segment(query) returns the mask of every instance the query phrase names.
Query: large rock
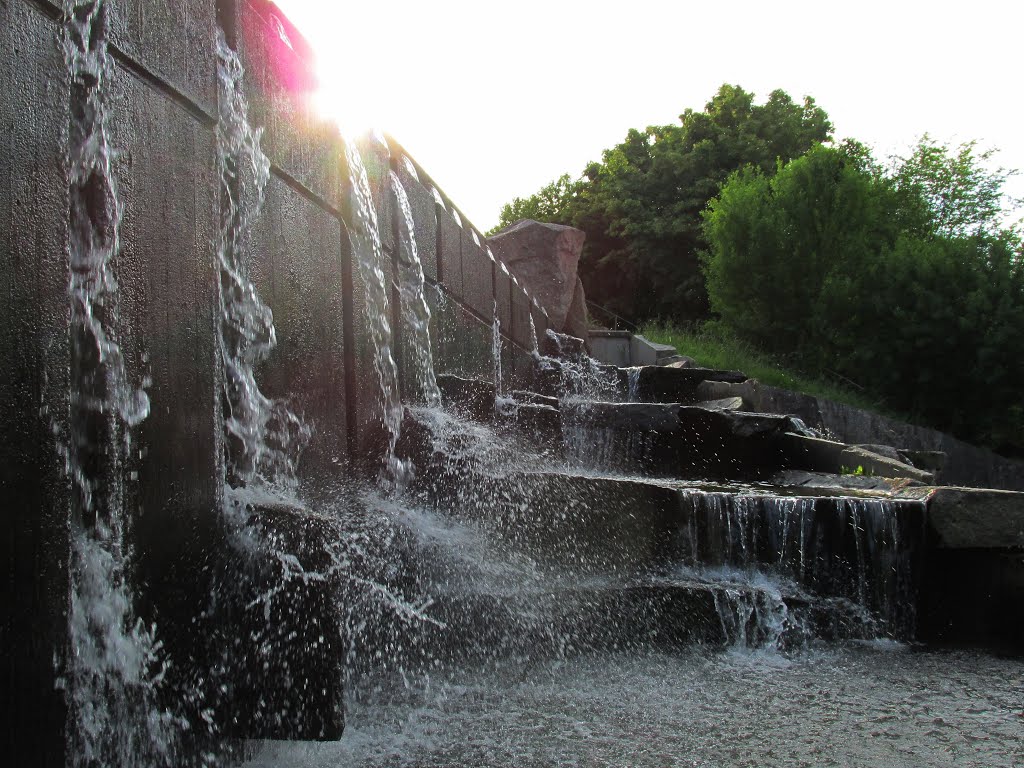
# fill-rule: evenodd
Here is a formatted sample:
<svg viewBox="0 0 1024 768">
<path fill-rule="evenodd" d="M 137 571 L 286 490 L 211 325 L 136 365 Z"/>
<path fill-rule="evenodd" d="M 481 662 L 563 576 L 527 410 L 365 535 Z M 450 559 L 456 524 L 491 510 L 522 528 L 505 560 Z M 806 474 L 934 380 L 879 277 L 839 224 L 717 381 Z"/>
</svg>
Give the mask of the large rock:
<svg viewBox="0 0 1024 768">
<path fill-rule="evenodd" d="M 569 335 L 584 339 L 588 339 L 589 331 L 589 322 L 584 289 L 581 281 L 577 276 L 575 288 L 563 329 Z"/>
<path fill-rule="evenodd" d="M 585 236 L 583 231 L 567 226 L 523 220 L 488 239 L 488 244 L 497 258 L 504 263 L 526 289 L 547 310 L 552 328 L 567 332 L 567 321 L 578 289 L 585 323 L 585 304 L 583 300 L 582 286 L 578 285 L 577 268 Z M 574 324 L 580 324 L 579 311 L 575 312 Z"/>
</svg>

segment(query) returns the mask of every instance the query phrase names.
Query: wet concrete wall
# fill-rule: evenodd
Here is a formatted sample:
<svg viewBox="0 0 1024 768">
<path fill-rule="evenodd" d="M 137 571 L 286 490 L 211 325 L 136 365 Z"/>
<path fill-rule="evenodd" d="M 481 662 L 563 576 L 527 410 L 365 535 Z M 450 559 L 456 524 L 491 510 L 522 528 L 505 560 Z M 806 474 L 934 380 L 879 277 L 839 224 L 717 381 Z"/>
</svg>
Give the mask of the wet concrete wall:
<svg viewBox="0 0 1024 768">
<path fill-rule="evenodd" d="M 261 215 L 254 226 L 251 269 L 257 291 L 273 313 L 279 344 L 257 373 L 263 394 L 284 399 L 314 429 L 297 471 L 306 498 L 326 497 L 379 460 L 382 425 L 366 319 L 365 291 L 354 268 L 349 233 L 349 185 L 342 138 L 310 108 L 311 58 L 304 42 L 273 4 L 264 0 L 111 0 L 104 5 L 114 73 L 109 92 L 114 174 L 124 208 L 121 250 L 113 266 L 119 288 L 107 318 L 123 352 L 128 381 L 146 387 L 152 410 L 126 441 L 117 442 L 91 478 L 97 488 L 118 488 L 130 518 L 138 615 L 157 625 L 179 667 L 205 658 L 191 622 L 203 609 L 210 590 L 209 560 L 221 533 L 216 522 L 224 478 L 223 409 L 216 334 L 219 310 L 216 244 L 223 207 L 216 164 L 218 97 L 216 38 L 218 26 L 242 59 L 251 124 L 262 129 L 262 147 L 272 165 Z M 77 101 L 62 54 L 62 7 L 47 0 L 0 0 L 0 119 L 6 144 L 0 155 L 0 264 L 4 293 L 0 308 L 0 414 L 0 487 L 7 501 L 0 545 L 7 582 L 3 591 L 2 682 L 4 701 L 15 703 L 2 722 L 5 752 L 15 764 L 64 765 L 67 712 L 68 623 L 72 529 L 82 521 L 64 464 L 72 429 L 73 358 L 69 302 L 69 143 Z M 388 266 L 392 321 L 400 362 L 404 355 L 396 270 L 396 214 L 386 175 L 395 170 L 409 195 L 433 316 L 431 329 L 437 370 L 489 379 L 493 376 L 492 325 L 497 306 L 508 386 L 529 367 L 530 317 L 542 335 L 547 316 L 482 246 L 483 237 L 396 141 L 364 143 Z"/>
</svg>

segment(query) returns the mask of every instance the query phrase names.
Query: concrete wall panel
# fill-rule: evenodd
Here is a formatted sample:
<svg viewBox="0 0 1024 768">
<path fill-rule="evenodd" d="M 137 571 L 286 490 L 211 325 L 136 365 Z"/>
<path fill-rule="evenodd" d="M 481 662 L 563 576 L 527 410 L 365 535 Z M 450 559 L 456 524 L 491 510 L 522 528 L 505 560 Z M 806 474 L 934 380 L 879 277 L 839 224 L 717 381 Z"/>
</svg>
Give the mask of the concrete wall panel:
<svg viewBox="0 0 1024 768">
<path fill-rule="evenodd" d="M 463 230 L 462 241 L 462 266 L 464 303 L 481 317 L 490 320 L 494 312 L 494 300 L 493 263 L 487 254 L 473 239 L 470 231 Z"/>
<path fill-rule="evenodd" d="M 441 281 L 445 288 L 453 296 L 461 298 L 464 294 L 461 253 L 462 230 L 449 213 L 437 206 L 436 211 L 438 234 L 438 260 L 440 265 Z"/>
<path fill-rule="evenodd" d="M 217 69 L 215 39 L 217 16 L 215 0 L 109 0 L 111 41 L 120 49 L 150 72 L 163 79 L 210 115 L 215 115 L 217 107 Z"/>
<path fill-rule="evenodd" d="M 415 236 L 418 252 L 426 280 L 437 283 L 437 229 L 436 204 L 431 192 L 416 179 L 410 172 L 403 156 L 399 156 L 395 164 L 397 174 L 406 192 L 415 224 Z"/>
<path fill-rule="evenodd" d="M 58 26 L 26 2 L 0 2 L 0 135 L 5 136 L 0 161 L 0 353 L 0 421 L 4 426 L 4 438 L 0 443 L 0 490 L 5 500 L 0 536 L 0 563 L 6 580 L 0 599 L 0 698 L 9 704 L 0 725 L 0 743 L 6 760 L 13 765 L 64 766 L 65 701 L 54 681 L 65 660 L 67 631 L 70 492 L 56 444 L 68 431 L 68 268 L 67 245 L 68 198 L 64 159 L 68 124 L 69 85 L 57 39 Z"/>
<path fill-rule="evenodd" d="M 239 40 L 240 56 L 246 73 L 245 88 L 251 125 L 263 129 L 262 148 L 273 163 L 336 210 L 341 210 L 341 175 L 343 148 L 337 129 L 318 114 L 310 101 L 314 80 L 309 61 L 302 58 L 300 40 L 273 4 L 256 0 L 239 0 Z"/>
<path fill-rule="evenodd" d="M 512 315 L 510 336 L 512 341 L 524 349 L 531 349 L 530 316 L 532 303 L 523 289 L 513 283 L 512 289 L 511 310 Z"/>
<path fill-rule="evenodd" d="M 316 484 L 340 473 L 346 454 L 346 427 L 341 240 L 341 225 L 335 217 L 303 197 L 274 176 L 266 189 L 265 204 L 257 225 L 258 280 L 257 287 L 262 299 L 273 311 L 278 344 L 260 371 L 260 383 L 265 396 L 287 400 L 293 412 L 301 416 L 314 432 L 299 465 L 299 477 Z"/>
</svg>

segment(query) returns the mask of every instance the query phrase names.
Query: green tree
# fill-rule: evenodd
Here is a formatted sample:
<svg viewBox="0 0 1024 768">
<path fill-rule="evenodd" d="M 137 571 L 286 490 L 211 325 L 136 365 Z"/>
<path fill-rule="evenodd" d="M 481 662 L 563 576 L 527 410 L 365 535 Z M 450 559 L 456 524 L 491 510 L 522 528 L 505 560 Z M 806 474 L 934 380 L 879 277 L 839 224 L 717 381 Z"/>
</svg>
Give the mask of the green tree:
<svg viewBox="0 0 1024 768">
<path fill-rule="evenodd" d="M 514 198 L 512 202 L 503 206 L 498 223 L 487 235 L 489 236 L 521 220 L 528 219 L 550 223 L 557 223 L 572 218 L 570 207 L 579 190 L 580 182 L 571 180 L 569 174 L 565 174 L 527 198 Z"/>
<path fill-rule="evenodd" d="M 525 217 L 571 224 L 588 233 L 579 269 L 589 298 L 629 318 L 637 320 L 658 316 L 689 322 L 707 317 L 708 305 L 699 255 L 706 246 L 700 214 L 732 171 L 750 164 L 771 175 L 779 165 L 831 137 L 832 127 L 825 112 L 810 97 L 797 104 L 783 91 L 773 91 L 764 105 L 755 105 L 753 95 L 736 85 L 723 85 L 702 111 L 687 109 L 680 117 L 680 124 L 630 130 L 622 143 L 604 152 L 601 162 L 590 164 L 576 184 L 564 177 L 526 200 L 516 200 L 503 210 L 500 227 Z"/>
<path fill-rule="evenodd" d="M 902 198 L 902 205 L 910 211 L 920 204 L 924 226 L 937 236 L 944 237 L 993 234 L 1001 228 L 1000 222 L 1005 212 L 1019 205 L 1020 201 L 1010 199 L 1003 193 L 1004 183 L 1018 172 L 1001 168 L 989 169 L 997 150 L 991 149 L 979 151 L 975 141 L 964 142 L 955 148 L 935 141 L 925 133 L 906 157 L 893 158 L 892 179 Z"/>
<path fill-rule="evenodd" d="M 787 358 L 808 374 L 837 373 L 866 387 L 875 398 L 915 420 L 1012 454 L 1024 453 L 1024 297 L 1024 262 L 1018 233 L 997 227 L 998 213 L 982 204 L 975 208 L 963 201 L 999 199 L 1001 184 L 960 152 L 920 155 L 913 167 L 899 166 L 888 176 L 856 144 L 837 148 L 818 147 L 783 166 L 773 178 L 755 167 L 733 174 L 704 214 L 709 247 L 705 267 L 712 306 L 728 329 L 764 349 Z M 914 180 L 934 178 L 928 171 L 957 166 L 958 182 L 967 180 L 956 196 L 929 195 L 927 184 Z"/>
</svg>

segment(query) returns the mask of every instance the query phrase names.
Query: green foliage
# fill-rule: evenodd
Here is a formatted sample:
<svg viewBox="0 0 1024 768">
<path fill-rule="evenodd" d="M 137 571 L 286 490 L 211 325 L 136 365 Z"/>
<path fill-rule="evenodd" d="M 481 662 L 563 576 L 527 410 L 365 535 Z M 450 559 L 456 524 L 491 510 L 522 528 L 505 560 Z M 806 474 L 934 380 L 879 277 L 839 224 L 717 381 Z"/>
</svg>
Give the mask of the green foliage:
<svg viewBox="0 0 1024 768">
<path fill-rule="evenodd" d="M 724 326 L 742 338 L 814 375 L 831 371 L 858 383 L 889 407 L 919 421 L 1010 453 L 1024 452 L 1024 264 L 1019 235 L 998 228 L 1003 172 L 984 172 L 969 143 L 953 153 L 924 138 L 912 155 L 885 175 L 857 149 L 817 147 L 782 167 L 773 178 L 754 168 L 733 174 L 705 213 L 705 231 L 711 248 L 704 264 L 712 305 Z"/>
<path fill-rule="evenodd" d="M 907 157 L 894 157 L 892 179 L 901 195 L 903 207 L 920 209 L 925 226 L 935 235 L 946 237 L 992 234 L 999 229 L 999 221 L 1005 207 L 1012 207 L 1020 202 L 1006 200 L 1003 191 L 1004 183 L 1018 172 L 1001 168 L 987 170 L 997 151 L 993 149 L 978 151 L 976 141 L 965 142 L 955 149 L 935 141 L 925 133 Z"/>
<path fill-rule="evenodd" d="M 490 236 L 507 227 L 521 220 L 526 219 L 550 223 L 560 223 L 570 217 L 569 209 L 579 190 L 580 182 L 571 180 L 569 174 L 565 174 L 528 198 L 517 198 L 503 207 L 497 225 L 486 234 Z"/>
<path fill-rule="evenodd" d="M 800 155 L 816 143 L 830 139 L 832 127 L 825 112 L 810 97 L 797 104 L 783 90 L 772 91 L 764 105 L 755 105 L 753 95 L 734 85 L 723 85 L 701 112 L 688 108 L 680 117 L 681 124 L 630 130 L 622 143 L 604 152 L 601 162 L 591 163 L 577 183 L 564 176 L 528 199 L 517 199 L 502 210 L 500 228 L 524 217 L 569 224 L 583 229 L 588 234 L 580 264 L 580 274 L 589 298 L 632 321 L 661 316 L 684 322 L 707 317 L 707 298 L 699 255 L 706 248 L 700 214 L 732 171 L 750 164 L 771 175 L 780 164 Z"/>
<path fill-rule="evenodd" d="M 700 365 L 721 370 L 738 370 L 766 385 L 797 391 L 864 409 L 883 410 L 878 402 L 844 384 L 822 377 L 810 377 L 788 366 L 784 361 L 767 354 L 750 343 L 737 337 L 720 323 L 708 322 L 696 327 L 682 328 L 669 324 L 653 322 L 643 326 L 642 334 L 651 341 L 672 345 L 681 353 L 694 358 Z"/>
</svg>

